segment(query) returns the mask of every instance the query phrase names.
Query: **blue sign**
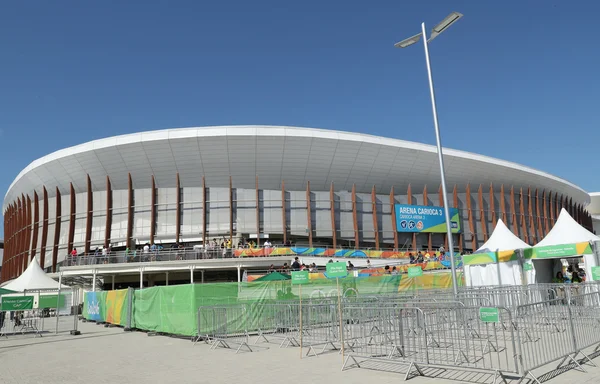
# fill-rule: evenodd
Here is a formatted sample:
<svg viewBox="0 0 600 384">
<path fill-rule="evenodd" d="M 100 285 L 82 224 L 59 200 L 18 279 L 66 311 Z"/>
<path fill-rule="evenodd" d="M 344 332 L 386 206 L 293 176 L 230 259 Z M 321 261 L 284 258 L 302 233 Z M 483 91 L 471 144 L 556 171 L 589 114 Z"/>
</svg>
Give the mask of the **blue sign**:
<svg viewBox="0 0 600 384">
<path fill-rule="evenodd" d="M 435 206 L 423 206 L 396 204 L 395 207 L 397 230 L 399 232 L 409 232 L 442 233 L 447 233 L 446 226 L 444 208 Z M 455 208 L 449 208 L 451 220 L 451 228 L 453 233 L 460 233 L 461 229 L 459 211 Z"/>
<path fill-rule="evenodd" d="M 100 306 L 99 300 L 98 300 L 96 292 L 86 292 L 86 302 L 88 317 L 89 320 L 96 321 L 101 321 Z"/>
</svg>

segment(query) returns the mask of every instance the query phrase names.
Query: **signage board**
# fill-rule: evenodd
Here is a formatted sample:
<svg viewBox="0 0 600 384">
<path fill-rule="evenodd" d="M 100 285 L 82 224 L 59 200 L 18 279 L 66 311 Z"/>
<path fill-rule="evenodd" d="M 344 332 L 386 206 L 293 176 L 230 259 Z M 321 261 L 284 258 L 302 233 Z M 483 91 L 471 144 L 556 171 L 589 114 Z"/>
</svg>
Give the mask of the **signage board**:
<svg viewBox="0 0 600 384">
<path fill-rule="evenodd" d="M 492 307 L 481 307 L 479 311 L 479 317 L 482 322 L 489 323 L 499 323 L 499 312 L 498 308 Z"/>
<path fill-rule="evenodd" d="M 535 247 L 534 250 L 535 258 L 541 259 L 548 258 L 558 258 L 578 255 L 577 248 L 577 244 L 567 244 L 563 245 L 559 245 L 547 246 Z"/>
<path fill-rule="evenodd" d="M 3 311 L 19 311 L 33 309 L 34 303 L 34 296 L 9 296 L 3 295 L 2 300 L 1 307 Z"/>
<path fill-rule="evenodd" d="M 595 281 L 600 280 L 600 266 L 594 266 L 591 268 L 592 280 Z"/>
<path fill-rule="evenodd" d="M 415 266 L 413 267 L 409 267 L 407 271 L 408 273 L 408 277 L 411 278 L 415 277 L 419 277 L 423 275 L 423 271 L 421 266 Z"/>
<path fill-rule="evenodd" d="M 309 283 L 309 272 L 307 271 L 292 271 L 291 274 L 291 281 L 292 285 L 301 285 Z"/>
<path fill-rule="evenodd" d="M 524 271 L 532 271 L 533 269 L 533 265 L 530 263 L 524 263 L 523 268 Z"/>
<path fill-rule="evenodd" d="M 330 263 L 326 264 L 326 271 L 327 277 L 332 278 L 341 278 L 346 277 L 348 273 L 347 271 L 346 264 L 343 262 L 332 262 L 334 263 Z"/>
<path fill-rule="evenodd" d="M 57 295 L 41 295 L 39 296 L 38 307 L 40 309 L 53 308 L 63 308 L 65 305 L 65 295 L 60 295 L 60 297 Z M 57 306 L 58 303 L 58 307 Z"/>
<path fill-rule="evenodd" d="M 421 206 L 413 205 L 395 204 L 396 222 L 398 232 L 411 232 L 442 233 L 447 233 L 446 226 L 445 212 L 443 207 L 435 206 Z M 454 208 L 449 208 L 452 233 L 461 233 L 460 217 L 458 209 Z"/>
</svg>

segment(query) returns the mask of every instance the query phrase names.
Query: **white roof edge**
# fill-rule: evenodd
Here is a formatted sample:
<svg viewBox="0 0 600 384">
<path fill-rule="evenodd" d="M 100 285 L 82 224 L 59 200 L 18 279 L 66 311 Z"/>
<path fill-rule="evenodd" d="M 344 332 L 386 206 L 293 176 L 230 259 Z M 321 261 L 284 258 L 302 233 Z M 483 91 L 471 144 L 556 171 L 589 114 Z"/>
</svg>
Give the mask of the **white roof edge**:
<svg viewBox="0 0 600 384">
<path fill-rule="evenodd" d="M 426 152 L 437 152 L 436 146 L 427 144 L 360 133 L 313 128 L 286 126 L 252 125 L 230 125 L 228 126 L 215 126 L 180 128 L 174 128 L 126 134 L 95 140 L 56 151 L 37 159 L 32 162 L 20 172 L 10 185 L 5 194 L 4 201 L 9 192 L 19 180 L 24 175 L 41 165 L 58 159 L 92 150 L 131 143 L 170 139 L 172 135 L 177 139 L 196 137 L 227 136 L 230 129 L 233 136 L 239 136 L 240 129 L 255 129 L 256 135 L 265 136 L 267 131 L 272 131 L 272 135 L 279 136 L 313 137 L 330 138 L 334 135 L 340 140 L 367 142 L 367 143 L 419 150 Z M 444 155 L 458 157 L 509 168 L 529 173 L 559 182 L 584 193 L 589 194 L 584 189 L 566 180 L 542 171 L 516 163 L 487 156 L 459 150 L 444 148 Z"/>
</svg>

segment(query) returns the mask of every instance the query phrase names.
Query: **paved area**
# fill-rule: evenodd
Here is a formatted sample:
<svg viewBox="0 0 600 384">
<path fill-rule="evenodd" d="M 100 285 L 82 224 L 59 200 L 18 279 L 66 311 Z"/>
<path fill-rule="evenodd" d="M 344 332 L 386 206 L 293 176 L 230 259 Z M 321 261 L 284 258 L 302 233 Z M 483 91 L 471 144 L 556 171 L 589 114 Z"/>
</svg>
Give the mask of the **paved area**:
<svg viewBox="0 0 600 384">
<path fill-rule="evenodd" d="M 54 384 L 159 383 L 163 384 L 239 382 L 273 384 L 289 381 L 296 383 L 329 383 L 360 384 L 375 382 L 379 384 L 396 384 L 404 378 L 405 367 L 390 365 L 372 364 L 366 369 L 353 368 L 341 372 L 342 358 L 337 352 L 314 357 L 300 359 L 300 350 L 296 348 L 281 348 L 276 344 L 263 344 L 254 353 L 242 352 L 236 355 L 235 351 L 223 349 L 211 350 L 207 344 L 199 343 L 194 346 L 191 340 L 149 335 L 141 332 L 125 332 L 119 328 L 108 328 L 90 323 L 80 323 L 81 336 L 59 335 L 49 335 L 39 338 L 28 336 L 13 336 L 8 339 L 0 338 L 0 383 L 39 384 Z M 414 384 L 453 383 L 493 383 L 493 376 L 435 369 L 429 369 L 424 372 L 431 377 L 415 377 L 409 381 Z M 586 366 L 588 373 L 570 370 L 557 376 L 550 374 L 543 376 L 544 369 L 537 374 L 552 383 L 600 383 L 600 368 Z"/>
</svg>

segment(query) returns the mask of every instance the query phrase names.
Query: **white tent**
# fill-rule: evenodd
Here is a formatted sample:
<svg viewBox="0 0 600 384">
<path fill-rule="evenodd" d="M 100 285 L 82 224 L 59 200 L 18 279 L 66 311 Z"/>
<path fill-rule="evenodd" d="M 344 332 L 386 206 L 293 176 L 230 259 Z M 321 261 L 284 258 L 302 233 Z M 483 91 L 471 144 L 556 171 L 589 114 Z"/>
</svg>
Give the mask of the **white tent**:
<svg viewBox="0 0 600 384">
<path fill-rule="evenodd" d="M 17 292 L 22 292 L 26 290 L 39 290 L 58 289 L 59 285 L 57 281 L 47 276 L 38 263 L 37 259 L 33 259 L 29 264 L 28 268 L 16 279 L 7 284 L 3 288 Z M 61 288 L 69 288 L 69 287 L 61 284 Z"/>
<path fill-rule="evenodd" d="M 597 236 L 583 227 L 574 220 L 563 207 L 555 224 L 552 229 L 535 247 L 560 245 L 578 243 L 593 241 L 599 241 L 600 237 Z"/>
<path fill-rule="evenodd" d="M 600 237 L 598 237 L 575 221 L 563 207 L 557 220 L 550 232 L 538 243 L 533 247 L 548 247 L 581 243 L 600 241 Z M 572 257 L 583 256 L 585 264 L 585 270 L 588 282 L 592 277 L 591 268 L 597 265 L 596 259 L 595 255 L 591 254 L 582 255 L 574 254 L 565 257 Z M 546 279 L 550 278 L 554 276 L 546 276 Z"/>
<path fill-rule="evenodd" d="M 466 283 L 468 286 L 497 285 L 518 285 L 522 284 L 522 268 L 518 260 L 493 264 L 475 265 L 464 265 Z M 495 228 L 490 238 L 473 254 L 482 253 L 490 253 L 504 251 L 509 251 L 519 249 L 529 248 L 532 247 L 519 238 L 506 226 L 502 220 L 498 220 Z"/>
</svg>

